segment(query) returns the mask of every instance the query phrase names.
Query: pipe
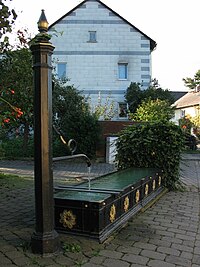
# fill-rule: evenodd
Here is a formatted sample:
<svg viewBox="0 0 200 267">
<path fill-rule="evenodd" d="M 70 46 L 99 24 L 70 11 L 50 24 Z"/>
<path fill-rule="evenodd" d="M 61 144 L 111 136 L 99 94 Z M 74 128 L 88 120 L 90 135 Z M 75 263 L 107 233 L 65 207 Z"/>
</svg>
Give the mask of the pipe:
<svg viewBox="0 0 200 267">
<path fill-rule="evenodd" d="M 89 168 L 91 165 L 91 160 L 84 154 L 75 154 L 77 155 L 65 156 L 59 157 L 55 157 L 53 158 L 53 162 L 72 159 L 78 158 L 82 158 L 86 159 L 87 167 Z"/>
</svg>

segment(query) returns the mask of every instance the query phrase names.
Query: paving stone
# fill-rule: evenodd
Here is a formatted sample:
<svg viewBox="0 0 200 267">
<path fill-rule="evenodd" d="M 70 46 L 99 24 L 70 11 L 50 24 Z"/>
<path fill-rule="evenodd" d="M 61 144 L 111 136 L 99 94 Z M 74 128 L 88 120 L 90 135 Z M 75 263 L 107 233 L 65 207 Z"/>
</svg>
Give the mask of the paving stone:
<svg viewBox="0 0 200 267">
<path fill-rule="evenodd" d="M 184 234 L 182 235 L 186 234 L 186 230 L 183 230 L 175 228 L 168 228 L 167 231 L 170 232 L 182 234 Z"/>
<path fill-rule="evenodd" d="M 101 250 L 99 253 L 99 255 L 106 257 L 107 257 L 114 259 L 120 259 L 123 255 L 124 254 L 119 252 L 108 250 Z"/>
<path fill-rule="evenodd" d="M 149 258 L 142 256 L 129 254 L 125 254 L 122 259 L 123 260 L 128 262 L 137 264 L 146 265 L 149 260 Z"/>
<path fill-rule="evenodd" d="M 175 237 L 182 240 L 191 241 L 195 241 L 195 237 L 193 236 L 188 235 L 176 234 L 176 236 Z"/>
<path fill-rule="evenodd" d="M 166 256 L 166 254 L 161 253 L 153 251 L 147 250 L 142 250 L 142 252 L 140 254 L 141 256 L 145 256 L 151 259 L 153 259 L 164 260 Z"/>
<path fill-rule="evenodd" d="M 148 262 L 148 266 L 153 267 L 176 267 L 176 265 L 171 263 L 164 262 L 159 260 L 151 260 Z"/>
<path fill-rule="evenodd" d="M 89 267 L 102 267 L 102 265 L 94 264 L 89 262 L 87 263 L 86 263 L 80 266 Z M 64 264 L 64 266 L 65 266 L 65 265 Z M 69 264 L 69 266 L 70 266 L 70 265 Z"/>
<path fill-rule="evenodd" d="M 110 259 L 106 259 L 103 263 L 103 266 L 112 267 L 112 266 L 115 267 L 129 267 L 130 265 L 129 263 L 121 260 Z"/>
<path fill-rule="evenodd" d="M 144 267 L 144 265 L 136 264 L 131 264 L 130 267 Z M 145 266 L 147 266 L 146 264 Z"/>
<path fill-rule="evenodd" d="M 189 247 L 185 245 L 176 244 L 172 244 L 171 248 L 172 247 L 174 249 L 181 250 L 179 251 L 193 252 L 193 248 L 191 247 Z"/>
<path fill-rule="evenodd" d="M 191 265 L 191 261 L 187 259 L 171 255 L 169 256 L 167 256 L 165 260 L 166 262 L 174 264 L 181 265 L 183 267 L 190 267 Z"/>
<path fill-rule="evenodd" d="M 95 256 L 90 259 L 90 263 L 97 264 L 102 264 L 103 262 L 104 260 L 105 262 L 106 257 L 100 256 Z"/>
<path fill-rule="evenodd" d="M 130 247 L 120 246 L 119 246 L 116 251 L 123 253 L 131 253 L 136 255 L 140 255 L 138 254 L 140 253 L 142 249 L 141 248 L 133 247 L 128 246 Z"/>
<path fill-rule="evenodd" d="M 137 242 L 135 244 L 134 242 L 134 247 L 140 248 L 143 249 L 147 249 L 153 251 L 155 251 L 157 247 L 158 246 L 149 243 Z"/>
<path fill-rule="evenodd" d="M 200 266 L 200 256 L 198 255 L 194 255 L 192 261 L 192 263 L 196 264 Z"/>
<path fill-rule="evenodd" d="M 163 236 L 164 236 L 173 237 L 171 238 L 175 237 L 175 233 L 166 231 L 162 231 L 158 230 L 157 232 L 156 230 L 156 234 Z"/>
<path fill-rule="evenodd" d="M 183 240 L 183 245 L 189 246 L 190 247 L 194 247 L 195 241 L 193 241 L 185 240 L 184 242 Z"/>
<path fill-rule="evenodd" d="M 187 252 L 183 251 L 180 256 L 181 258 L 185 258 L 191 260 L 193 257 L 193 253 L 189 252 Z"/>
<path fill-rule="evenodd" d="M 24 256 L 21 257 L 13 258 L 12 257 L 12 261 L 18 266 L 29 266 L 29 262 L 30 264 L 31 262 L 30 258 L 28 258 Z"/>
<path fill-rule="evenodd" d="M 169 242 L 178 244 L 182 244 L 183 242 L 183 240 L 176 238 L 165 236 L 163 236 L 161 240 L 166 241 L 164 242 Z"/>
<path fill-rule="evenodd" d="M 4 254 L 0 253 L 0 266 L 2 266 L 3 267 L 3 266 L 8 264 L 12 264 L 12 261 L 5 256 Z"/>
<path fill-rule="evenodd" d="M 180 251 L 179 250 L 167 247 L 158 247 L 157 250 L 159 252 L 164 253 L 169 255 L 180 256 Z"/>
<path fill-rule="evenodd" d="M 173 243 L 165 241 L 158 239 L 152 239 L 148 242 L 157 246 L 170 247 L 171 247 L 171 244 Z"/>
<path fill-rule="evenodd" d="M 55 257 L 55 263 L 66 266 L 72 266 L 74 262 L 73 260 L 66 257 L 62 255 L 58 255 L 60 256 Z"/>
<path fill-rule="evenodd" d="M 194 254 L 196 254 L 200 255 L 200 247 L 198 246 L 199 247 L 195 247 L 194 250 Z"/>
</svg>

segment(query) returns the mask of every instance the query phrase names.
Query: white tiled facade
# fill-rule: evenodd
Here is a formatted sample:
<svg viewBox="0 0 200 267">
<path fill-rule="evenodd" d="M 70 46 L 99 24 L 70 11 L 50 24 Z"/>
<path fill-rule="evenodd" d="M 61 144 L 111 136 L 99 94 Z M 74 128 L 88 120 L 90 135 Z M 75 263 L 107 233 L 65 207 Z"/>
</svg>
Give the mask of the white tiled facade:
<svg viewBox="0 0 200 267">
<path fill-rule="evenodd" d="M 117 14 L 98 0 L 86 0 L 56 22 L 50 26 L 49 33 L 53 35 L 51 41 L 55 48 L 53 56 L 53 61 L 56 67 L 58 63 L 66 63 L 66 75 L 69 80 L 68 84 L 72 84 L 78 89 L 82 91 L 85 95 L 90 97 L 93 106 L 96 104 L 99 96 L 103 102 L 106 97 L 115 102 L 115 109 L 117 109 L 119 102 L 124 102 L 124 93 L 131 82 L 138 82 L 142 84 L 144 89 L 148 88 L 151 78 L 151 57 L 150 38 L 137 29 L 132 25 L 127 22 Z M 127 65 L 127 79 L 119 80 L 118 67 L 119 63 Z M 96 32 L 96 42 L 89 42 L 90 32 Z M 115 119 L 119 118 L 116 111 Z"/>
</svg>

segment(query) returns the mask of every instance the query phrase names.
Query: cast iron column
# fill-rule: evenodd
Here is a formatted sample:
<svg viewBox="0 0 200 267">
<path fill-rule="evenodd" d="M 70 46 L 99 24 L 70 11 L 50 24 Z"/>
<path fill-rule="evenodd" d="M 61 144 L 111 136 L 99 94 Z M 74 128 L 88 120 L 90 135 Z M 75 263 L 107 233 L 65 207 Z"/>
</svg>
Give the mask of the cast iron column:
<svg viewBox="0 0 200 267">
<path fill-rule="evenodd" d="M 34 84 L 34 156 L 35 196 L 35 210 L 36 222 L 35 231 L 32 236 L 31 243 L 33 252 L 41 254 L 53 253 L 57 251 L 59 245 L 57 232 L 54 229 L 54 210 L 53 187 L 52 155 L 52 71 L 51 58 L 54 48 L 49 41 L 51 39 L 47 33 L 48 25 L 43 9 L 38 23 L 39 33 L 33 40 L 31 47 L 33 58 Z"/>
</svg>

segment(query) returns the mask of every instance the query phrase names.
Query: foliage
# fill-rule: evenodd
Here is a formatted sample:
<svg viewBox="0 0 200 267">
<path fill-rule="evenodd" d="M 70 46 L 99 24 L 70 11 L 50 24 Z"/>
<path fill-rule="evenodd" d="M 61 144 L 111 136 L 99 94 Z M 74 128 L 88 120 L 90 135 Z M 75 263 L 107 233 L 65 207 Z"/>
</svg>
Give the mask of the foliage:
<svg viewBox="0 0 200 267">
<path fill-rule="evenodd" d="M 16 50 L 6 52 L 0 61 L 0 82 L 1 86 L 0 91 L 0 109 L 1 113 L 0 120 L 0 124 L 5 128 L 9 130 L 9 128 L 15 126 L 17 129 L 22 123 L 25 127 L 24 134 L 24 141 L 23 145 L 24 149 L 24 153 L 26 153 L 27 146 L 29 133 L 29 128 L 33 126 L 33 83 L 32 62 L 32 58 L 31 53 L 28 48 L 24 47 Z"/>
<path fill-rule="evenodd" d="M 191 117 L 191 121 L 196 128 L 200 128 L 200 114 L 197 115 L 193 117 Z"/>
<path fill-rule="evenodd" d="M 77 89 L 72 86 L 68 86 L 64 84 L 57 80 L 54 80 L 53 93 L 53 98 L 54 102 L 53 107 L 54 120 L 54 124 L 56 124 L 57 128 L 61 130 L 66 140 L 75 139 L 77 143 L 77 152 L 84 153 L 91 157 L 95 155 L 96 147 L 97 142 L 99 137 L 99 130 L 100 132 L 98 121 L 96 116 L 91 114 L 89 107 L 85 99 Z"/>
<path fill-rule="evenodd" d="M 8 137 L 5 141 L 5 138 L 2 143 L 2 148 L 4 152 L 4 156 L 9 159 L 14 159 L 22 157 L 32 157 L 34 156 L 33 145 L 33 138 L 29 138 L 26 149 L 26 151 L 23 150 L 23 137 L 17 137 L 19 138 L 8 139 Z"/>
<path fill-rule="evenodd" d="M 140 84 L 138 83 L 132 82 L 128 88 L 125 94 L 125 98 L 128 104 L 130 112 L 133 113 L 135 112 L 137 108 L 141 103 L 143 98 L 144 98 L 143 95 L 144 94 L 140 87 Z"/>
<path fill-rule="evenodd" d="M 17 17 L 17 15 L 14 9 L 11 9 L 5 4 L 6 0 L 1 0 L 0 3 L 0 52 L 2 53 L 9 45 L 9 39 L 7 35 L 6 37 L 6 33 L 11 33 L 12 31 L 12 27 Z"/>
<path fill-rule="evenodd" d="M 196 137 L 188 132 L 185 132 L 184 130 L 185 140 L 185 150 L 197 150 L 197 141 Z"/>
<path fill-rule="evenodd" d="M 62 247 L 65 253 L 69 252 L 76 253 L 80 252 L 81 250 L 81 246 L 77 244 L 74 243 L 70 244 L 72 243 L 67 243 L 63 242 Z"/>
<path fill-rule="evenodd" d="M 185 86 L 192 90 L 196 88 L 200 85 L 200 70 L 198 70 L 195 74 L 193 78 L 186 77 L 188 78 L 183 78 L 183 79 Z"/>
<path fill-rule="evenodd" d="M 151 86 L 145 90 L 144 90 L 141 88 L 139 83 L 132 82 L 128 88 L 125 94 L 125 98 L 129 106 L 129 109 L 130 113 L 135 113 L 139 105 L 141 105 L 142 101 L 146 101 L 150 99 L 153 100 L 158 100 L 156 99 L 164 100 L 170 103 L 171 105 L 174 101 L 173 97 L 168 89 L 165 90 L 161 88 L 156 80 L 153 80 Z"/>
<path fill-rule="evenodd" d="M 130 114 L 130 118 L 136 121 L 144 121 L 142 122 L 150 121 L 148 122 L 154 121 L 158 121 L 165 122 L 170 120 L 174 115 L 174 108 L 172 108 L 170 104 L 166 100 L 162 100 L 158 99 L 154 100 L 149 99 L 147 100 L 143 100 L 141 105 L 137 108 L 136 113 L 131 116 Z"/>
<path fill-rule="evenodd" d="M 99 91 L 98 102 L 94 109 L 94 114 L 98 119 L 103 118 L 103 120 L 110 120 L 116 115 L 116 111 L 114 105 L 114 100 L 111 101 L 110 99 L 111 97 L 109 94 L 106 98 L 106 99 L 105 103 L 102 103 L 102 98 Z"/>
<path fill-rule="evenodd" d="M 152 123 L 135 124 L 126 128 L 122 130 L 117 141 L 117 157 L 119 169 L 123 169 L 131 167 L 154 167 L 160 168 L 163 172 L 163 176 L 166 182 L 166 186 L 170 189 L 175 189 L 176 183 L 179 178 L 179 165 L 181 157 L 181 153 L 184 147 L 184 136 L 182 131 L 180 127 L 173 124 L 174 123 L 168 122 L 163 123 L 161 122 L 150 122 Z"/>
<path fill-rule="evenodd" d="M 191 132 L 191 128 L 193 127 L 193 124 L 191 120 L 191 116 L 190 115 L 186 115 L 188 116 L 185 116 L 179 119 L 179 124 L 183 131 L 189 133 Z"/>
</svg>

